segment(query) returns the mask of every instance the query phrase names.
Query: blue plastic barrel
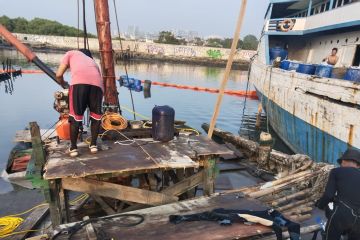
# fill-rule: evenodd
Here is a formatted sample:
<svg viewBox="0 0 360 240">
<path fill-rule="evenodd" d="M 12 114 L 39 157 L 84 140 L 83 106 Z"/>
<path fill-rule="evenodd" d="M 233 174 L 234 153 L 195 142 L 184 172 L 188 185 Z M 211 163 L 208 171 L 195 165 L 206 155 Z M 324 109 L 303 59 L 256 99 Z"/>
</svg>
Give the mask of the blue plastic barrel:
<svg viewBox="0 0 360 240">
<path fill-rule="evenodd" d="M 286 59 L 288 55 L 288 51 L 283 48 L 279 47 L 273 47 L 275 48 L 270 48 L 270 61 L 272 62 L 278 57 L 282 58 L 280 59 L 282 60 Z"/>
<path fill-rule="evenodd" d="M 141 92 L 143 90 L 143 86 L 139 85 L 135 85 L 134 88 L 135 91 L 137 92 Z"/>
<path fill-rule="evenodd" d="M 130 86 L 134 85 L 134 79 L 129 77 L 129 78 L 125 75 L 123 76 L 121 76 L 123 85 L 125 87 L 132 87 Z"/>
<path fill-rule="evenodd" d="M 284 70 L 288 70 L 290 63 L 291 62 L 287 60 L 283 60 L 282 62 L 281 60 L 280 67 L 280 68 Z"/>
<path fill-rule="evenodd" d="M 360 68 L 353 68 L 351 67 L 347 69 L 344 79 L 347 80 L 356 82 L 360 82 Z"/>
<path fill-rule="evenodd" d="M 294 62 L 290 61 L 288 69 L 289 71 L 294 70 L 296 71 L 298 68 L 300 63 L 298 62 Z"/>
<path fill-rule="evenodd" d="M 316 69 L 316 65 L 310 64 L 308 64 L 300 63 L 296 71 L 299 73 L 301 73 L 311 75 L 315 74 Z"/>
<path fill-rule="evenodd" d="M 315 75 L 316 75 L 320 77 L 330 78 L 332 74 L 333 66 L 329 65 L 318 65 L 316 68 Z"/>
<path fill-rule="evenodd" d="M 134 85 L 137 86 L 141 86 L 141 80 L 135 79 L 134 80 Z"/>
</svg>

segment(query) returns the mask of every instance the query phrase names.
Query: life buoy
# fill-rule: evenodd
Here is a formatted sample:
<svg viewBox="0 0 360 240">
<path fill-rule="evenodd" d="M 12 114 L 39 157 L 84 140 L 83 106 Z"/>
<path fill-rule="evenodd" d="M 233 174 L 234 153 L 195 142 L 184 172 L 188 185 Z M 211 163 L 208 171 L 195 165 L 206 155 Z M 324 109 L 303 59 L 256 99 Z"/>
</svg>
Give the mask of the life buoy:
<svg viewBox="0 0 360 240">
<path fill-rule="evenodd" d="M 285 19 L 279 23 L 279 27 L 281 31 L 285 32 L 289 32 L 287 31 L 292 30 L 295 24 L 293 20 L 291 19 Z"/>
</svg>

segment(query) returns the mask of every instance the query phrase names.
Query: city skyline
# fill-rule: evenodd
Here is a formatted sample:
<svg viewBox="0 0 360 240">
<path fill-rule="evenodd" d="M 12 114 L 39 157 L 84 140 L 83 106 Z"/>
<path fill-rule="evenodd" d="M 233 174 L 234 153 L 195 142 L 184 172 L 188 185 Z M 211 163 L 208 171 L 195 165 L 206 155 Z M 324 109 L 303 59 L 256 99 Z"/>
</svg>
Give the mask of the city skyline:
<svg viewBox="0 0 360 240">
<path fill-rule="evenodd" d="M 225 38 L 232 37 L 241 1 L 229 0 L 225 6 L 223 2 L 216 0 L 196 0 L 198 1 L 184 0 L 181 4 L 177 4 L 164 0 L 157 0 L 153 1 L 143 0 L 118 0 L 116 1 L 121 33 L 126 33 L 128 26 L 138 26 L 141 31 L 148 33 L 153 33 L 163 31 L 184 30 L 196 32 L 199 37 L 216 36 L 221 36 Z M 34 0 L 30 2 L 26 2 L 19 0 L 13 0 L 3 5 L 4 6 L 0 11 L 0 15 L 6 15 L 12 18 L 19 17 L 23 17 L 30 20 L 36 17 L 54 20 L 66 25 L 77 27 L 77 1 L 71 0 L 54 1 L 42 0 Z M 268 4 L 267 0 L 248 1 L 248 6 L 242 33 L 241 37 L 250 34 L 259 37 L 263 24 L 263 18 Z M 86 18 L 88 31 L 92 33 L 96 33 L 95 20 L 92 1 L 87 1 L 86 8 Z M 117 31 L 113 5 L 113 1 L 109 1 L 112 33 Z M 82 30 L 82 17 L 80 8 L 80 27 Z M 27 10 L 31 7 L 31 11 Z"/>
</svg>

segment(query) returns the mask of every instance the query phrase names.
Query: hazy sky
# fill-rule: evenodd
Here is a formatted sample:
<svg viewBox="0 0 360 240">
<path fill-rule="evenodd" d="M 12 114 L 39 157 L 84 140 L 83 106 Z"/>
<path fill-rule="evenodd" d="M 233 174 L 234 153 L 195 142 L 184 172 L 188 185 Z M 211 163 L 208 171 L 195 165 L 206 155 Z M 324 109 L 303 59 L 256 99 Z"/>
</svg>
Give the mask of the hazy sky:
<svg viewBox="0 0 360 240">
<path fill-rule="evenodd" d="M 172 30 L 177 29 L 197 31 L 201 36 L 218 35 L 228 37 L 233 35 L 236 20 L 241 2 L 240 0 L 184 0 L 180 1 L 168 0 L 116 0 L 118 10 L 120 26 L 121 31 L 126 31 L 129 25 L 138 25 L 141 31 L 150 32 L 165 30 Z M 77 27 L 77 0 L 0 0 L 1 6 L 0 15 L 6 15 L 10 17 L 23 17 L 27 19 L 31 19 L 35 17 L 45 18 L 55 20 L 68 25 Z M 248 0 L 248 5 L 245 24 L 241 35 L 252 34 L 259 36 L 263 23 L 263 18 L 268 4 L 268 0 Z M 93 9 L 93 0 L 86 0 L 87 8 L 87 25 L 89 31 L 95 33 L 96 31 Z M 111 24 L 112 31 L 116 29 L 113 5 L 113 0 L 109 0 L 112 26 Z"/>
</svg>

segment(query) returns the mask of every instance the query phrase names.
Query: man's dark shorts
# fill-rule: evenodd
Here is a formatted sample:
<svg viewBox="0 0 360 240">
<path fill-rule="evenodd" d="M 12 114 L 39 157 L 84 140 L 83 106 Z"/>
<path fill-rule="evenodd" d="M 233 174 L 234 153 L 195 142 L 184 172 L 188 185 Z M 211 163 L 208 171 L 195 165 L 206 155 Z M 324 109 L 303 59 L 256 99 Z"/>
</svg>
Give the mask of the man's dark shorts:
<svg viewBox="0 0 360 240">
<path fill-rule="evenodd" d="M 94 120 L 101 120 L 102 112 L 102 103 L 103 93 L 101 88 L 97 86 L 85 84 L 77 84 L 75 85 L 71 85 L 69 91 L 69 99 L 70 115 L 75 121 L 82 122 L 84 113 L 87 107 L 89 107 L 90 113 L 90 117 Z"/>
</svg>

